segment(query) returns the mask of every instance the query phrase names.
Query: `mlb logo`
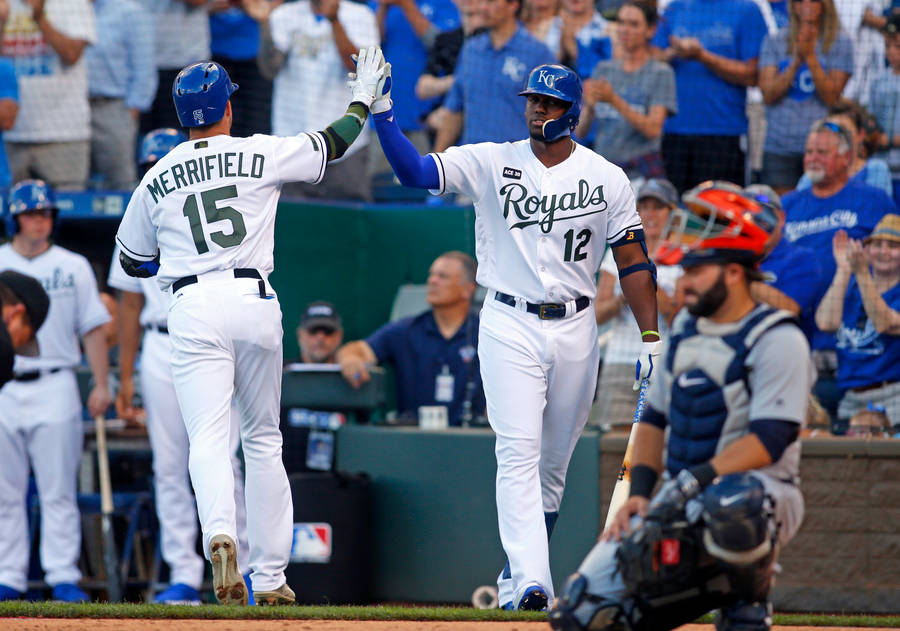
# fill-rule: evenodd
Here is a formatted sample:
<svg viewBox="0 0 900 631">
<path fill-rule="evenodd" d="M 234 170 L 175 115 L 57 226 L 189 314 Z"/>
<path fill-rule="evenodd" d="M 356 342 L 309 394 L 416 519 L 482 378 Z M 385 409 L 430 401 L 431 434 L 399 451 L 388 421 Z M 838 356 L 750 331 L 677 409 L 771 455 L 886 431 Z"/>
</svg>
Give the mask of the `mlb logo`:
<svg viewBox="0 0 900 631">
<path fill-rule="evenodd" d="M 197 109 L 192 112 L 192 114 L 194 119 L 197 123 L 202 124 L 204 123 L 204 118 L 202 109 Z"/>
<path fill-rule="evenodd" d="M 332 529 L 329 523 L 294 523 L 293 528 L 293 539 L 290 560 L 296 563 L 329 563 L 332 551 Z"/>
</svg>

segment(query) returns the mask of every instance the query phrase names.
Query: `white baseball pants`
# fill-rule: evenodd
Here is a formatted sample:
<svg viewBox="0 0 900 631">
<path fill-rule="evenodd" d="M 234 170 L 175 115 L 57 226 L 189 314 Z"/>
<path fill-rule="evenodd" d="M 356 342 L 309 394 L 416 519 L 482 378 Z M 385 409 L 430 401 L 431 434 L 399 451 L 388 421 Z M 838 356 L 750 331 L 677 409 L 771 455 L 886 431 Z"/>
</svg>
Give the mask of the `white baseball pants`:
<svg viewBox="0 0 900 631">
<path fill-rule="evenodd" d="M 574 448 L 587 420 L 596 386 L 599 360 L 596 325 L 591 307 L 561 320 L 541 320 L 535 314 L 495 301 L 490 291 L 481 314 L 478 350 L 490 424 L 496 435 L 495 451 L 497 460 L 496 493 L 500 538 L 510 564 L 511 580 L 498 580 L 499 603 L 517 603 L 528 586 L 537 582 L 546 589 L 552 603 L 553 590 L 544 512 L 558 512 L 563 494 L 567 468 Z"/>
<path fill-rule="evenodd" d="M 41 511 L 40 557 L 46 580 L 50 585 L 78 582 L 82 576 L 77 564 L 81 551 L 81 519 L 77 504 L 77 474 L 83 442 L 82 408 L 74 371 L 64 370 L 29 382 L 8 382 L 0 391 L 0 519 L 0 583 L 22 592 L 26 590 L 30 548 L 26 503 L 30 463 L 35 475 Z"/>
<path fill-rule="evenodd" d="M 151 329 L 144 334 L 140 364 L 140 380 L 147 420 L 147 427 L 152 453 L 157 515 L 160 525 L 161 556 L 170 567 L 170 583 L 184 583 L 198 590 L 203 582 L 204 560 L 196 551 L 197 523 L 195 502 L 188 471 L 188 437 L 176 397 L 171 368 L 171 347 L 169 336 Z M 238 559 L 242 573 L 246 572 L 249 552 L 246 543 L 246 513 L 244 495 L 243 475 L 237 452 L 239 444 L 239 418 L 236 407 L 232 405 L 230 413 L 232 444 L 230 452 L 235 481 L 236 525 L 240 537 Z"/>
<path fill-rule="evenodd" d="M 267 299 L 259 296 L 259 280 L 234 277 L 231 271 L 208 273 L 174 293 L 168 320 L 172 350 L 172 365 L 176 392 L 190 442 L 189 468 L 197 502 L 206 556 L 211 538 L 223 533 L 237 540 L 234 480 L 229 459 L 233 432 L 229 409 L 234 395 L 240 409 L 240 434 L 246 469 L 245 487 L 252 590 L 274 590 L 285 583 L 284 570 L 291 554 L 293 509 L 290 490 L 282 459 L 282 439 L 279 426 L 282 361 L 281 307 L 267 283 Z"/>
</svg>

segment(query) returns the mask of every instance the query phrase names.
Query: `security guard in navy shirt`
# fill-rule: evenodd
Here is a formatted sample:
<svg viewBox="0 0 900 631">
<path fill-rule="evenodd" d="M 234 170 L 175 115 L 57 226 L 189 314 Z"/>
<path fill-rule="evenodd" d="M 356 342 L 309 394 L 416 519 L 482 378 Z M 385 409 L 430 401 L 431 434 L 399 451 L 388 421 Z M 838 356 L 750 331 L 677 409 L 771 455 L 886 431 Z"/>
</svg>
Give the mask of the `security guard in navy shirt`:
<svg viewBox="0 0 900 631">
<path fill-rule="evenodd" d="M 432 264 L 428 275 L 426 299 L 431 309 L 419 315 L 384 325 L 364 340 L 351 341 L 338 351 L 337 357 L 344 377 L 355 387 L 369 380 L 368 367 L 376 363 L 391 363 L 396 374 L 397 408 L 401 417 L 416 418 L 420 406 L 447 406 L 449 425 L 463 425 L 485 415 L 486 408 L 477 355 L 478 316 L 470 312 L 472 296 L 475 290 L 476 262 L 464 252 L 451 251 L 441 255 Z"/>
</svg>

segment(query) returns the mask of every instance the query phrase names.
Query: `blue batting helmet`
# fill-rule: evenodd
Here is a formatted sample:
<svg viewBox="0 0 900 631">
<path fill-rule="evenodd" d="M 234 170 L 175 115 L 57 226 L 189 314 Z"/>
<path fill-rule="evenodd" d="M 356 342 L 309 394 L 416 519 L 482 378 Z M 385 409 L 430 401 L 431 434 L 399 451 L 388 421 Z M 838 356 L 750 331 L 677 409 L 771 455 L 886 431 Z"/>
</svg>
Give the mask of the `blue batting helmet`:
<svg viewBox="0 0 900 631">
<path fill-rule="evenodd" d="M 173 83 L 172 94 L 179 122 L 184 127 L 198 127 L 212 124 L 224 118 L 226 105 L 231 95 L 238 89 L 238 85 L 232 82 L 228 74 L 222 66 L 214 62 L 198 62 L 190 65 L 181 70 Z"/>
<path fill-rule="evenodd" d="M 562 65 L 550 64 L 546 64 L 535 67 L 530 73 L 524 90 L 518 96 L 526 96 L 532 94 L 538 94 L 552 97 L 571 104 L 569 109 L 558 119 L 545 122 L 543 128 L 544 139 L 549 142 L 568 136 L 573 132 L 579 120 L 582 104 L 582 86 L 580 78 L 574 71 Z"/>
<path fill-rule="evenodd" d="M 39 179 L 27 179 L 19 182 L 13 186 L 9 193 L 8 204 L 8 211 L 5 216 L 7 236 L 11 237 L 18 232 L 18 223 L 14 218 L 19 214 L 32 210 L 49 209 L 53 211 L 53 223 L 55 228 L 57 224 L 58 210 L 53 189 L 44 181 Z"/>
<path fill-rule="evenodd" d="M 158 128 L 147 133 L 142 140 L 139 152 L 138 163 L 141 167 L 155 163 L 182 142 L 188 140 L 187 136 L 179 130 L 172 128 Z"/>
</svg>

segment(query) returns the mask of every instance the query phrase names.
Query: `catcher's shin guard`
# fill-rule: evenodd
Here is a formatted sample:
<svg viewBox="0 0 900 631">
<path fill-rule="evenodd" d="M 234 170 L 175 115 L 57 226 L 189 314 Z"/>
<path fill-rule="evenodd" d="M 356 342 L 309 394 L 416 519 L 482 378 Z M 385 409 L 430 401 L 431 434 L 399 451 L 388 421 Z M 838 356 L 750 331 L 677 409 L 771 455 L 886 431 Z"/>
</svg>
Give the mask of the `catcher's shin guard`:
<svg viewBox="0 0 900 631">
<path fill-rule="evenodd" d="M 622 606 L 618 603 L 587 592 L 587 578 L 578 572 L 569 577 L 563 589 L 562 593 L 549 613 L 549 621 L 552 628 L 561 631 L 580 631 L 604 629 L 614 630 L 624 628 L 621 622 Z"/>
</svg>

